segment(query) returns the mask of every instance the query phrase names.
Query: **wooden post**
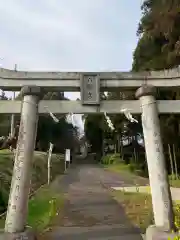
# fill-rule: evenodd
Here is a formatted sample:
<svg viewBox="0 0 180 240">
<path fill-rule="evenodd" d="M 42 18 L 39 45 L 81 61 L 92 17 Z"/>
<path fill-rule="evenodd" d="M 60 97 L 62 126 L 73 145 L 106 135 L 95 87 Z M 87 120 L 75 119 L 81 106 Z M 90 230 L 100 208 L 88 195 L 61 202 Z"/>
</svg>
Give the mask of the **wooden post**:
<svg viewBox="0 0 180 240">
<path fill-rule="evenodd" d="M 48 186 L 50 184 L 51 178 L 51 162 L 53 147 L 54 146 L 50 141 L 50 144 L 48 154 Z"/>
</svg>

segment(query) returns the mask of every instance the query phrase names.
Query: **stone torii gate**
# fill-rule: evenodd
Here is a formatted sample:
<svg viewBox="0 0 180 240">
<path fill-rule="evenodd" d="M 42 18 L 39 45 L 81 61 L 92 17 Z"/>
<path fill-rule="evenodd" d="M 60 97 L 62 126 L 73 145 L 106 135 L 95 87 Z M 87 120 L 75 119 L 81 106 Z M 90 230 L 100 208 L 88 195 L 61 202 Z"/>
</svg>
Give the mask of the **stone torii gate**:
<svg viewBox="0 0 180 240">
<path fill-rule="evenodd" d="M 155 223 L 156 227 L 162 227 L 168 230 L 173 229 L 173 217 L 172 202 L 169 185 L 167 179 L 167 174 L 165 170 L 165 163 L 159 123 L 158 112 L 163 113 L 180 113 L 180 101 L 155 101 L 155 88 L 180 87 L 180 68 L 170 70 L 155 72 L 130 73 L 128 72 L 101 72 L 97 73 L 87 72 L 81 72 L 77 73 L 69 72 L 30 72 L 14 71 L 0 68 L 0 89 L 8 91 L 20 91 L 23 97 L 23 101 L 0 101 L 0 114 L 21 114 L 21 120 L 13 173 L 7 214 L 6 219 L 5 230 L 5 234 L 12 237 L 29 236 L 28 240 L 33 238 L 26 226 L 30 180 L 31 177 L 30 172 L 34 149 L 37 129 L 38 115 L 47 113 L 47 109 L 53 113 L 101 113 L 113 113 L 120 114 L 122 109 L 126 108 L 130 109 L 131 113 L 142 113 L 142 120 L 150 182 Z M 136 97 L 140 100 L 126 101 L 100 101 L 100 91 L 114 91 L 119 89 L 123 90 L 132 89 L 136 90 Z M 40 101 L 42 94 L 46 91 L 81 91 L 81 101 Z"/>
</svg>

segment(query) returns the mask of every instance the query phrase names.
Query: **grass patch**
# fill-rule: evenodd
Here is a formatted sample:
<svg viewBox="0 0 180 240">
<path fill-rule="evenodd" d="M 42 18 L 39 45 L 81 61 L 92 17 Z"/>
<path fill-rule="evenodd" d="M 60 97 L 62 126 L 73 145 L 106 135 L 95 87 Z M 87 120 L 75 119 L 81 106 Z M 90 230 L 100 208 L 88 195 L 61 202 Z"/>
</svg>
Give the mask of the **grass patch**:
<svg viewBox="0 0 180 240">
<path fill-rule="evenodd" d="M 8 150 L 0 150 L 0 202 L 0 214 L 2 211 L 3 203 L 3 201 L 6 206 L 9 195 L 9 193 L 11 182 L 14 161 L 14 157 L 12 152 Z M 31 187 L 30 192 L 32 193 L 42 185 L 46 184 L 48 175 L 47 172 L 47 154 L 43 152 L 35 152 L 34 157 L 32 163 L 32 170 Z M 57 175 L 65 173 L 64 172 L 64 155 L 52 154 L 51 169 L 51 180 L 54 180 Z"/>
<path fill-rule="evenodd" d="M 50 224 L 54 217 L 59 213 L 59 209 L 63 209 L 64 201 L 64 197 L 62 193 L 57 193 L 47 186 L 45 186 L 39 190 L 34 197 L 29 200 L 29 209 L 28 214 L 27 225 L 32 227 L 35 231 L 40 232 L 41 232 L 47 228 Z M 5 217 L 4 217 L 0 219 L 0 228 L 4 228 L 5 222 Z"/>
<path fill-rule="evenodd" d="M 131 182 L 132 186 L 140 185 L 141 186 L 145 185 L 149 185 L 149 179 L 141 176 L 136 173 L 131 171 L 129 165 L 124 163 L 125 162 L 120 162 L 116 163 L 107 165 L 102 164 L 101 166 L 105 169 L 112 172 L 121 174 L 121 175 L 124 179 L 124 181 Z"/>
<path fill-rule="evenodd" d="M 122 160 L 121 159 L 120 154 L 107 154 L 106 156 L 102 157 L 101 162 L 101 166 L 105 167 L 104 168 L 114 172 L 123 174 L 124 173 L 129 176 L 133 177 L 134 176 L 138 176 L 142 178 L 142 171 L 139 169 L 137 164 L 131 164 L 133 163 L 128 164 L 124 164 L 126 163 Z M 145 179 L 144 176 L 143 178 Z"/>
<path fill-rule="evenodd" d="M 7 205 L 7 203 L 9 195 L 9 191 L 11 183 L 12 172 L 13 168 L 13 155 L 11 151 L 7 150 L 0 150 L 0 186 L 0 213 L 4 211 Z"/>
<path fill-rule="evenodd" d="M 119 173 L 119 172 L 123 173 L 125 172 L 127 174 L 131 174 L 130 170 L 129 165 L 125 164 L 124 162 L 120 160 L 120 155 L 118 154 L 108 154 L 104 156 L 103 156 L 101 160 L 101 166 L 106 169 L 111 170 L 111 171 Z"/>
<path fill-rule="evenodd" d="M 4 216 L 0 218 L 0 229 L 4 229 L 5 223 L 5 217 Z"/>
<path fill-rule="evenodd" d="M 131 174 L 130 170 L 129 169 L 129 165 L 122 163 L 113 163 L 115 164 L 107 165 L 103 165 L 104 168 L 108 168 L 107 169 L 118 173 L 119 172 L 125 172 Z"/>
<path fill-rule="evenodd" d="M 143 187 L 146 192 L 146 193 L 151 194 L 151 190 L 150 186 L 146 186 L 144 187 Z"/>
<path fill-rule="evenodd" d="M 133 192 L 129 192 L 121 191 L 117 190 L 119 191 L 112 191 L 112 194 L 115 200 L 120 203 L 123 207 L 127 216 L 132 223 L 134 225 L 140 228 L 142 233 L 145 233 L 146 228 L 150 225 L 152 225 L 154 221 L 153 217 L 152 202 L 151 195 L 149 194 Z M 180 219 L 180 211 L 177 210 L 180 202 L 178 201 L 174 203 L 174 208 L 176 221 Z"/>
<path fill-rule="evenodd" d="M 6 211 L 8 201 L 12 175 L 14 161 L 14 157 L 12 152 L 8 150 L 0 150 L 0 206 L 0 214 Z M 47 154 L 43 152 L 35 152 L 32 164 L 32 172 L 31 185 L 30 194 L 31 194 L 38 189 L 43 185 L 47 183 Z M 45 210 L 46 211 L 42 210 L 45 209 L 49 206 L 48 201 L 50 201 L 48 197 L 53 196 L 53 194 L 49 192 L 50 190 L 46 191 L 44 189 L 44 196 L 43 195 L 41 196 L 45 197 L 46 195 L 46 199 L 44 198 L 44 202 L 42 203 L 41 200 L 35 200 L 34 204 L 33 199 L 29 201 L 30 206 L 29 209 L 30 213 L 29 217 L 30 225 L 32 224 L 32 220 L 35 212 L 41 211 L 48 212 Z M 54 154 L 52 154 L 51 169 L 51 181 L 52 181 L 59 175 L 64 173 L 64 155 Z M 4 227 L 4 221 L 5 221 L 4 217 L 0 217 L 0 227 Z M 33 209 L 37 208 L 36 209 L 38 210 L 31 210 Z M 41 209 L 41 204 L 42 204 L 42 208 Z M 56 200 L 56 196 L 55 194 L 55 198 Z M 40 223 L 37 225 L 41 225 Z M 43 221 L 46 222 L 46 220 Z M 42 225 L 44 225 L 43 222 Z M 35 206 L 37 205 L 38 207 Z"/>
<path fill-rule="evenodd" d="M 170 186 L 178 188 L 180 188 L 180 179 L 171 179 L 169 176 L 169 182 Z"/>
<path fill-rule="evenodd" d="M 147 194 L 139 193 L 135 193 L 119 191 L 113 191 L 113 193 L 112 193 L 116 201 L 118 201 L 123 207 L 127 216 L 132 223 L 134 225 L 140 228 L 142 232 L 143 233 L 144 233 L 147 227 L 153 223 L 153 216 L 152 207 L 151 196 Z"/>
<path fill-rule="evenodd" d="M 129 175 L 130 176 L 136 176 L 146 179 L 148 178 L 143 177 L 139 174 L 141 174 L 141 171 L 139 169 L 135 169 L 135 166 L 133 170 L 132 169 L 132 164 L 126 164 L 122 161 L 120 162 L 116 162 L 112 164 L 106 165 L 107 164 L 102 164 L 103 167 L 111 171 L 118 173 L 122 173 L 122 174 L 124 173 Z"/>
<path fill-rule="evenodd" d="M 37 230 L 38 232 L 43 230 L 47 227 L 48 227 L 52 220 L 58 213 L 59 208 L 63 208 L 64 198 L 62 193 L 56 193 L 52 190 L 46 187 L 44 188 L 39 190 L 37 194 L 29 201 L 29 206 L 28 221 L 28 225 Z"/>
<path fill-rule="evenodd" d="M 135 178 L 140 177 L 142 179 L 147 180 L 148 183 L 149 179 L 141 176 L 140 174 L 139 176 L 139 172 L 138 170 L 136 171 L 131 171 L 131 167 L 130 164 L 126 164 L 122 161 L 123 162 L 115 162 L 112 164 L 102 164 L 103 168 L 104 168 L 110 171 L 123 174 L 127 174 L 125 175 L 132 178 Z M 170 175 L 169 177 L 169 183 L 171 187 L 173 187 L 180 188 L 180 179 L 173 179 Z"/>
</svg>

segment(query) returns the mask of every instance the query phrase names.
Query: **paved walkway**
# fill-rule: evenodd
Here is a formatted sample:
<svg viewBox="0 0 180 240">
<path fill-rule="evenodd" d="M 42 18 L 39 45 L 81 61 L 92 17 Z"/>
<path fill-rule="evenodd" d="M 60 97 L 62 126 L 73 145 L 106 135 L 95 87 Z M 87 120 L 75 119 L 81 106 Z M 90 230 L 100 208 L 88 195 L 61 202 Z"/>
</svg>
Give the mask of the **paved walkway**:
<svg viewBox="0 0 180 240">
<path fill-rule="evenodd" d="M 112 189 L 117 190 L 121 190 L 129 192 L 135 192 L 146 193 L 151 194 L 150 186 L 137 186 L 139 187 L 129 186 L 124 187 L 120 186 L 122 187 L 111 187 Z M 180 201 L 180 188 L 171 187 L 170 189 L 171 191 L 172 200 L 176 201 Z"/>
<path fill-rule="evenodd" d="M 79 165 L 68 170 L 68 174 L 64 176 L 61 180 L 55 182 L 54 187 L 64 191 L 66 193 L 67 199 L 63 213 L 61 213 L 53 224 L 53 228 L 42 239 L 52 239 L 56 240 L 58 239 L 67 240 L 86 239 L 90 240 L 95 239 L 99 240 L 102 239 L 113 240 L 117 239 L 122 240 L 141 240 L 142 238 L 139 230 L 133 226 L 127 218 L 122 207 L 110 196 L 108 188 L 114 184 L 118 186 L 123 185 L 132 185 L 132 182 L 125 179 L 116 174 L 110 173 L 94 165 Z"/>
</svg>

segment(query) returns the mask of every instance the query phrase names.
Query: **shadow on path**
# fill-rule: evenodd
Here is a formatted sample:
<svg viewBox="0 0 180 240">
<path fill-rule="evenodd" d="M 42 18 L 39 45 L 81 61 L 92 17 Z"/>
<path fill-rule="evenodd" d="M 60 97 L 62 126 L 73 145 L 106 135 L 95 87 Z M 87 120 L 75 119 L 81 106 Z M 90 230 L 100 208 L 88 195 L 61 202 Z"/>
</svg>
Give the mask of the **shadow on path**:
<svg viewBox="0 0 180 240">
<path fill-rule="evenodd" d="M 57 216 L 50 231 L 43 236 L 43 239 L 60 239 L 64 240 L 89 239 L 105 239 L 109 240 L 113 239 L 140 240 L 142 239 L 139 229 L 133 226 L 127 217 L 123 209 L 111 196 L 107 188 L 111 184 L 108 184 L 108 172 L 105 171 L 96 165 L 77 165 L 79 166 L 74 166 L 69 169 L 67 174 L 61 179 L 57 179 L 54 183 L 52 187 L 59 191 L 63 191 L 67 198 L 63 212 Z M 113 175 L 110 176 L 109 181 L 113 183 Z M 123 182 L 123 178 L 118 181 Z"/>
</svg>

